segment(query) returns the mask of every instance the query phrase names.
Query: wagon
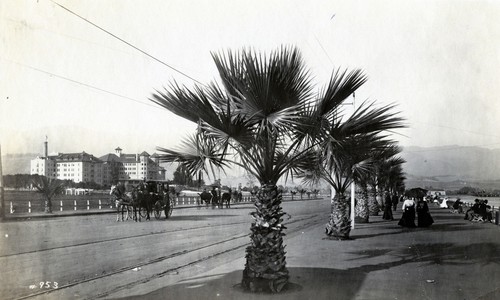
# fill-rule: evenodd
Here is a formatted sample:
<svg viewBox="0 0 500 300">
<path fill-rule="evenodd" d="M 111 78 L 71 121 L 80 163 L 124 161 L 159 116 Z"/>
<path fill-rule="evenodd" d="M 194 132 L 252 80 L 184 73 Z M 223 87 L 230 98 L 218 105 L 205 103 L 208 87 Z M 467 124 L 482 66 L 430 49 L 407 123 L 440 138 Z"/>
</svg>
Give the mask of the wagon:
<svg viewBox="0 0 500 300">
<path fill-rule="evenodd" d="M 169 183 L 164 181 L 146 181 L 146 187 L 151 197 L 152 197 L 151 201 L 152 205 L 152 211 L 156 219 L 160 219 L 163 211 L 167 220 L 172 214 L 175 201 L 173 196 L 169 192 Z M 139 211 L 142 215 L 143 210 Z"/>
</svg>

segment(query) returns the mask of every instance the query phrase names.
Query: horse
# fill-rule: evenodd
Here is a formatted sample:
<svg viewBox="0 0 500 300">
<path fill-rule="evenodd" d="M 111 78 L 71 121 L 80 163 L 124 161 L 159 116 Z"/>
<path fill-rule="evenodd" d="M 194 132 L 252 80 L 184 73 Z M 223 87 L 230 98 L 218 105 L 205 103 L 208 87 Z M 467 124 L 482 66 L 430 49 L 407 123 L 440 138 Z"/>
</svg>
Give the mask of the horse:
<svg viewBox="0 0 500 300">
<path fill-rule="evenodd" d="M 221 196 L 221 202 L 220 207 L 222 208 L 224 202 L 226 204 L 226 208 L 230 208 L 231 194 L 230 192 L 223 192 Z"/>
<path fill-rule="evenodd" d="M 139 212 L 139 221 L 141 221 L 141 218 L 140 209 L 145 209 L 146 215 L 146 220 L 150 220 L 150 216 L 152 212 L 153 208 L 153 204 L 155 199 L 155 194 L 153 190 L 152 189 L 153 187 L 148 185 L 147 183 L 140 183 L 137 188 L 137 194 L 136 192 L 137 202 L 137 211 L 134 210 L 134 215 L 137 220 L 137 216 L 136 214 L 138 210 Z"/>
<path fill-rule="evenodd" d="M 199 193 L 200 199 L 205 202 L 207 209 L 209 206 L 210 202 L 212 198 L 212 194 L 205 190 L 201 193 Z"/>
<path fill-rule="evenodd" d="M 126 220 L 130 219 L 129 213 L 129 209 L 131 206 L 134 212 L 135 212 L 133 192 L 125 192 L 125 187 L 121 185 L 111 185 L 110 195 L 115 196 L 115 206 L 117 210 L 117 217 L 116 222 L 120 222 L 120 210 L 121 212 L 121 217 L 122 223 L 124 220 L 124 211 L 126 211 Z"/>
<path fill-rule="evenodd" d="M 236 199 L 235 200 L 235 202 L 241 202 L 242 200 L 242 192 L 237 190 L 234 190 L 232 193 L 232 198 Z"/>
</svg>

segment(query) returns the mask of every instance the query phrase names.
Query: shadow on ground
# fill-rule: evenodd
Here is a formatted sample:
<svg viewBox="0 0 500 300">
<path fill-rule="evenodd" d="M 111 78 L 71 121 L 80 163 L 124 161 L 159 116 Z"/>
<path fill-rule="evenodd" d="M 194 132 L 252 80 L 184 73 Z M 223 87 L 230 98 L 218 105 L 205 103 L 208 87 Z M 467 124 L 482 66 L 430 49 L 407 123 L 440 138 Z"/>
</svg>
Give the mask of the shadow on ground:
<svg viewBox="0 0 500 300">
<path fill-rule="evenodd" d="M 291 288 L 279 294 L 248 293 L 242 290 L 239 284 L 242 276 L 241 270 L 228 273 L 197 277 L 182 281 L 177 284 L 159 289 L 151 293 L 145 295 L 123 298 L 127 299 L 175 299 L 179 300 L 190 299 L 271 299 L 275 300 L 288 299 L 357 299 L 357 295 L 368 274 L 372 272 L 382 271 L 414 263 L 447 265 L 458 265 L 477 264 L 481 265 L 496 264 L 500 261 L 500 246 L 493 243 L 481 243 L 466 245 L 455 245 L 451 243 L 430 243 L 428 244 L 416 244 L 409 247 L 394 249 L 361 250 L 349 253 L 359 256 L 355 260 L 363 260 L 367 259 L 385 261 L 384 263 L 368 264 L 347 269 L 321 268 L 289 268 Z M 391 258 L 391 261 L 387 261 L 387 257 Z"/>
</svg>

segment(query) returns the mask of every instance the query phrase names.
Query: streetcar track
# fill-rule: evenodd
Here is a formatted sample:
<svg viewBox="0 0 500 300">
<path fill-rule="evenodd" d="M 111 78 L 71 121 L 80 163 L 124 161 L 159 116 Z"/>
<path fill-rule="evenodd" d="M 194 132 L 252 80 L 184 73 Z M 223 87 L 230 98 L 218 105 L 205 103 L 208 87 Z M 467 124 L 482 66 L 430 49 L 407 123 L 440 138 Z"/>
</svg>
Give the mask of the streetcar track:
<svg viewBox="0 0 500 300">
<path fill-rule="evenodd" d="M 193 227 L 176 229 L 159 231 L 155 232 L 150 232 L 146 234 L 143 233 L 139 234 L 122 237 L 110 238 L 102 240 L 96 241 L 73 244 L 47 248 L 9 254 L 0 255 L 0 259 L 14 256 L 31 254 L 43 252 L 68 248 L 85 246 L 117 241 L 138 238 L 142 238 L 146 237 L 150 235 L 156 235 L 169 234 L 177 232 L 189 230 L 193 230 L 206 229 L 208 225 L 199 225 L 201 226 Z M 231 225 L 248 224 L 248 221 L 241 221 L 239 222 L 228 223 L 222 224 L 210 224 L 211 227 L 218 227 Z"/>
<path fill-rule="evenodd" d="M 100 298 L 105 297 L 122 290 L 129 289 L 140 284 L 146 283 L 154 279 L 160 278 L 165 276 L 171 273 L 179 270 L 208 260 L 227 253 L 237 250 L 250 244 L 249 242 L 245 243 L 245 244 L 233 247 L 199 259 L 194 261 L 192 261 L 183 265 L 172 268 L 153 275 L 146 278 L 141 279 L 131 283 L 113 288 L 113 289 L 86 299 L 89 300 L 99 299 Z M 314 222 L 307 222 L 301 226 L 295 229 L 293 236 L 298 235 L 299 229 L 303 229 L 315 225 L 318 221 Z M 294 221 L 289 223 L 294 223 L 300 221 L 298 220 Z M 317 215 L 310 217 L 311 218 L 317 217 Z"/>
<path fill-rule="evenodd" d="M 116 269 L 103 274 L 86 278 L 73 280 L 75 281 L 60 286 L 56 289 L 42 291 L 15 298 L 20 300 L 48 294 L 82 284 L 96 280 L 108 277 L 134 269 L 157 263 L 183 255 L 239 239 L 249 237 L 249 232 L 220 241 L 188 250 L 173 253 L 169 255 L 156 258 L 143 262 Z M 103 297 L 120 290 L 126 289 L 136 285 L 148 282 L 153 279 L 159 278 L 178 270 L 236 250 L 248 245 L 249 241 L 245 244 L 230 248 L 220 252 L 213 254 L 174 268 L 169 269 L 153 275 L 122 286 L 116 287 L 110 291 L 108 291 L 102 295 L 95 296 L 87 299 L 95 299 Z M 319 217 L 318 213 L 311 216 L 303 217 L 299 219 L 292 220 L 288 222 L 283 222 L 283 225 L 293 224 L 304 220 L 309 221 L 298 227 L 292 232 L 286 235 L 291 236 L 299 235 L 298 229 L 316 225 L 317 221 L 313 222 L 309 220 Z M 224 226 L 236 224 L 248 224 L 248 222 L 235 222 L 216 226 Z M 171 233 L 181 230 L 174 230 L 161 233 Z M 200 227 L 195 228 L 181 229 L 185 230 L 200 229 Z M 57 247 L 55 249 L 71 247 L 71 246 Z M 118 238 L 116 239 L 105 240 L 108 241 L 118 240 L 123 238 Z M 73 246 L 81 246 L 86 244 L 74 245 Z M 139 236 L 132 236 L 128 238 L 134 238 Z M 94 243 L 85 243 L 88 245 Z M 47 248 L 42 251 L 48 250 Z"/>
<path fill-rule="evenodd" d="M 48 248 L 10 254 L 0 255 L 0 258 L 22 255 L 31 254 L 48 251 L 69 248 L 74 247 L 78 247 L 97 244 L 129 239 L 138 238 L 142 238 L 146 237 L 150 235 L 169 234 L 174 233 L 180 231 L 191 230 L 195 230 L 207 228 L 206 224 L 205 226 L 202 226 L 186 228 L 177 229 L 160 231 L 156 232 L 152 232 L 133 235 L 122 237 L 112 238 L 96 241 L 67 245 Z M 249 222 L 235 222 L 231 223 L 211 225 L 209 225 L 214 227 L 231 225 L 244 224 Z"/>
</svg>

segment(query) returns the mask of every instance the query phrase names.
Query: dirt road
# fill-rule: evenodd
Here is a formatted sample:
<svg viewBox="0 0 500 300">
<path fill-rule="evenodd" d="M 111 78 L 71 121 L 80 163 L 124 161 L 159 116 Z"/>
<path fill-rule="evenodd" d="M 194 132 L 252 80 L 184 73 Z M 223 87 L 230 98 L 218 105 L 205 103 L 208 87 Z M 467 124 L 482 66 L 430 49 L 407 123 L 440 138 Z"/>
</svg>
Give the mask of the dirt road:
<svg viewBox="0 0 500 300">
<path fill-rule="evenodd" d="M 0 275 L 0 299 L 22 299 L 26 298 L 59 299 L 82 298 L 86 299 L 107 298 L 120 293 L 132 294 L 140 292 L 144 293 L 211 269 L 227 261 L 244 257 L 245 247 L 249 241 L 250 212 L 254 210 L 251 205 L 243 205 L 230 209 L 198 209 L 194 208 L 175 210 L 171 218 L 141 222 L 115 222 L 115 215 L 94 215 L 35 220 L 20 222 L 9 222 L 0 224 L 0 264 L 2 268 Z M 325 222 L 328 210 L 328 201 L 285 202 L 284 209 L 292 217 L 285 222 L 287 228 L 287 236 L 292 237 L 305 228 Z M 140 290 L 146 285 L 148 290 Z"/>
</svg>

